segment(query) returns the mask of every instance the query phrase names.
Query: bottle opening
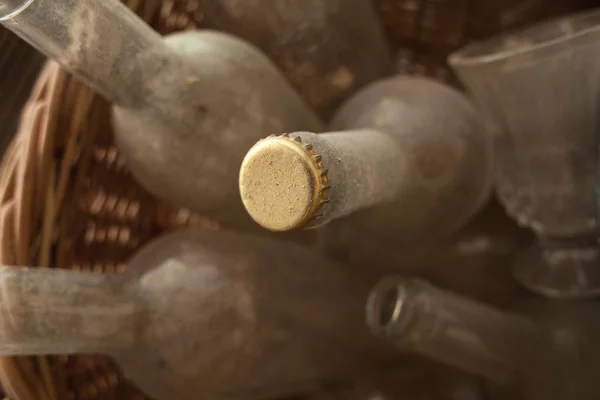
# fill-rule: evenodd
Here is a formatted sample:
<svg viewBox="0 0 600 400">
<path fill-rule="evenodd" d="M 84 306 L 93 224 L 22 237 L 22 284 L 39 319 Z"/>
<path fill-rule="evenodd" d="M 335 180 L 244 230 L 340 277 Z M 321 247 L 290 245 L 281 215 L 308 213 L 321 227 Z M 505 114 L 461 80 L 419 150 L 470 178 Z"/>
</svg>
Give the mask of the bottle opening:
<svg viewBox="0 0 600 400">
<path fill-rule="evenodd" d="M 397 288 L 391 288 L 386 291 L 382 296 L 383 296 L 379 312 L 379 322 L 380 326 L 384 328 L 394 322 L 398 315 L 400 306 L 399 301 L 399 293 Z"/>
<path fill-rule="evenodd" d="M 382 335 L 398 322 L 401 313 L 403 298 L 402 291 L 402 286 L 397 279 L 387 279 L 379 283 L 371 294 L 368 301 L 367 308 L 367 322 L 370 328 L 378 335 Z"/>
</svg>

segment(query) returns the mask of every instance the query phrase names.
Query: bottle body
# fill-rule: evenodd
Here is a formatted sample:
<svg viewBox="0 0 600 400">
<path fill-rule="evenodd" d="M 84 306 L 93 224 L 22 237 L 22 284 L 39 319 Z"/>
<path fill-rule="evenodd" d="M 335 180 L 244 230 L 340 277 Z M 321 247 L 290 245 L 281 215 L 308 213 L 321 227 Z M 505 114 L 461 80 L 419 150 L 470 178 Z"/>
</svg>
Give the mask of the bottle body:
<svg viewBox="0 0 600 400">
<path fill-rule="evenodd" d="M 426 236 L 443 236 L 454 232 L 461 227 L 481 209 L 491 195 L 493 158 L 492 139 L 481 122 L 474 108 L 466 98 L 455 90 L 431 80 L 403 77 L 397 77 L 375 83 L 357 94 L 339 110 L 331 123 L 331 129 L 338 131 L 370 128 L 387 134 L 395 141 L 397 152 L 395 164 L 396 175 L 403 177 L 398 182 L 396 194 L 391 201 L 383 201 L 381 205 L 367 209 L 355 216 L 355 223 L 370 231 L 390 237 L 416 238 Z"/>
<path fill-rule="evenodd" d="M 170 234 L 149 245 L 132 259 L 128 266 L 136 276 L 127 278 L 137 282 L 135 292 L 145 306 L 145 328 L 138 330 L 137 346 L 122 349 L 114 354 L 128 377 L 140 385 L 142 389 L 158 398 L 196 399 L 200 395 L 205 396 L 261 399 L 313 391 L 321 386 L 354 378 L 388 366 L 398 358 L 383 351 L 386 347 L 372 338 L 363 323 L 364 300 L 369 291 L 368 282 L 360 276 L 301 247 L 233 233 L 195 230 Z"/>
<path fill-rule="evenodd" d="M 114 120 L 117 144 L 126 157 L 128 166 L 141 184 L 158 197 L 176 205 L 186 207 L 227 225 L 242 225 L 249 221 L 240 205 L 236 179 L 238 167 L 246 150 L 259 138 L 271 132 L 294 129 L 298 127 L 320 127 L 320 122 L 288 84 L 282 74 L 254 47 L 231 36 L 219 33 L 206 31 L 172 35 L 164 40 L 166 44 L 177 56 L 160 59 L 160 55 L 149 52 L 145 61 L 148 75 L 139 77 L 151 101 L 161 107 L 131 108 L 114 107 Z"/>
<path fill-rule="evenodd" d="M 221 30 L 227 31 L 249 40 L 263 51 L 275 62 L 306 101 L 324 118 L 328 118 L 343 100 L 365 84 L 392 73 L 392 61 L 384 35 L 373 7 L 368 0 L 290 0 L 274 2 L 266 8 L 261 0 L 242 1 L 234 0 L 200 0 L 199 4 L 207 23 Z"/>
</svg>

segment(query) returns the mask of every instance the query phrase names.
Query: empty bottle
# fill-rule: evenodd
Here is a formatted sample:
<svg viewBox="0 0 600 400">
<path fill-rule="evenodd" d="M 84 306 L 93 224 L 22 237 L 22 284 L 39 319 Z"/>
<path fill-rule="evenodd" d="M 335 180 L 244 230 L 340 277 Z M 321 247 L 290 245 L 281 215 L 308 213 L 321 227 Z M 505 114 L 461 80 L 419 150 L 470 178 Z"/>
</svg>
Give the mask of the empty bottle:
<svg viewBox="0 0 600 400">
<path fill-rule="evenodd" d="M 260 140 L 248 153 L 242 164 L 240 174 L 240 191 L 245 208 L 256 222 L 269 230 L 282 231 L 321 226 L 335 219 L 357 213 L 344 221 L 383 236 L 414 238 L 430 235 L 442 235 L 456 230 L 474 215 L 489 198 L 492 179 L 492 147 L 491 138 L 469 101 L 459 92 L 432 80 L 414 77 L 399 76 L 374 83 L 359 92 L 341 107 L 331 123 L 330 132 L 317 134 L 302 131 Z"/>
<path fill-rule="evenodd" d="M 422 281 L 397 278 L 388 278 L 379 283 L 369 298 L 367 309 L 367 322 L 374 333 L 391 341 L 401 349 L 414 352 L 487 378 L 491 384 L 492 391 L 512 399 L 535 400 L 590 400 L 600 398 L 600 386 L 597 379 L 597 373 L 600 360 L 600 324 L 597 304 L 591 303 L 559 302 L 546 300 L 529 303 L 522 314 L 505 312 L 434 287 Z"/>
<path fill-rule="evenodd" d="M 237 179 L 240 164 L 248 148 L 257 140 L 273 132 L 300 129 L 319 129 L 321 123 L 290 85 L 280 71 L 258 49 L 246 42 L 225 34 L 208 31 L 174 34 L 164 39 L 117 0 L 92 1 L 70 0 L 1 0 L 0 5 L 0 22 L 93 87 L 114 105 L 114 125 L 117 145 L 124 154 L 129 168 L 140 183 L 157 197 L 214 218 L 226 225 L 251 222 L 239 202 Z"/>
<path fill-rule="evenodd" d="M 277 64 L 300 93 L 324 118 L 328 118 L 342 101 L 362 86 L 392 73 L 392 58 L 376 13 L 369 0 L 282 0 L 270 2 L 267 7 L 263 0 L 198 0 L 205 23 L 243 37 L 261 49 Z"/>
<path fill-rule="evenodd" d="M 370 286 L 347 268 L 324 259 L 300 246 L 222 231 L 188 230 L 169 234 L 148 245 L 131 259 L 125 274 L 108 276 L 74 271 L 9 267 L 0 267 L 0 354 L 40 354 L 101 353 L 113 356 L 128 377 L 147 393 L 157 399 L 239 398 L 260 399 L 312 391 L 322 386 L 347 381 L 388 368 L 397 357 L 389 354 L 385 346 L 370 335 L 364 323 L 364 302 Z"/>
</svg>

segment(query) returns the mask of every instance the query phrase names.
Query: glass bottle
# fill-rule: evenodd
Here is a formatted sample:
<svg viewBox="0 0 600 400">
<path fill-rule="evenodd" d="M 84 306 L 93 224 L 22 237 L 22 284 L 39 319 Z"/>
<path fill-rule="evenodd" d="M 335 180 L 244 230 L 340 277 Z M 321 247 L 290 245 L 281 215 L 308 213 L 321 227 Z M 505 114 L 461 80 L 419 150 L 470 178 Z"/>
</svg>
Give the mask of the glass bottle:
<svg viewBox="0 0 600 400">
<path fill-rule="evenodd" d="M 321 123 L 272 62 L 251 44 L 227 34 L 208 31 L 197 31 L 174 34 L 163 38 L 117 0 L 90 1 L 76 0 L 1 0 L 0 5 L 0 22 L 95 89 L 114 105 L 113 118 L 117 145 L 124 154 L 129 168 L 137 180 L 154 195 L 173 204 L 188 208 L 227 225 L 251 222 L 240 204 L 236 182 L 240 164 L 248 148 L 260 138 L 274 131 L 319 128 Z"/>
<path fill-rule="evenodd" d="M 491 392 L 512 399 L 535 400 L 590 400 L 600 398 L 600 386 L 596 378 L 600 359 L 600 324 L 597 304 L 546 300 L 530 301 L 520 314 L 503 311 L 435 287 L 423 281 L 390 277 L 381 281 L 370 294 L 367 307 L 367 322 L 374 334 L 387 339 L 404 351 L 415 352 L 429 358 L 481 376 L 490 381 Z"/>
<path fill-rule="evenodd" d="M 550 21 L 468 46 L 449 57 L 449 62 L 478 104 L 495 138 L 497 161 L 496 184 L 499 197 L 510 215 L 521 225 L 531 228 L 539 238 L 538 243 L 520 254 L 514 265 L 514 275 L 528 288 L 545 296 L 568 297 L 594 296 L 600 294 L 600 258 L 595 186 L 598 159 L 598 136 L 600 101 L 600 66 L 593 55 L 600 51 L 600 11 L 595 10 Z"/>
<path fill-rule="evenodd" d="M 470 102 L 458 91 L 432 80 L 414 77 L 398 76 L 373 83 L 360 91 L 344 104 L 333 118 L 329 133 L 298 132 L 267 138 L 258 142 L 246 155 L 240 170 L 240 192 L 247 211 L 258 224 L 272 231 L 287 231 L 307 227 L 319 227 L 344 216 L 344 223 L 356 225 L 368 232 L 375 232 L 382 236 L 417 239 L 426 236 L 439 236 L 453 232 L 469 220 L 489 199 L 492 180 L 492 147 L 491 138 Z"/>
<path fill-rule="evenodd" d="M 342 101 L 361 87 L 379 78 L 392 74 L 393 66 L 390 51 L 375 11 L 369 0 L 282 0 L 270 2 L 268 6 L 261 0 L 198 0 L 205 23 L 247 39 L 261 49 L 277 64 L 307 102 L 324 118 L 329 118 Z"/>
<path fill-rule="evenodd" d="M 111 355 L 121 366 L 126 376 L 155 399 L 195 400 L 201 397 L 261 399 L 313 391 L 325 385 L 347 381 L 374 373 L 400 361 L 397 356 L 390 355 L 385 346 L 370 335 L 364 323 L 363 310 L 370 286 L 344 266 L 331 262 L 300 246 L 236 233 L 198 229 L 176 232 L 162 237 L 143 248 L 130 261 L 124 274 L 110 276 L 65 270 L 9 267 L 0 267 L 0 355 L 39 354 L 100 353 Z"/>
</svg>

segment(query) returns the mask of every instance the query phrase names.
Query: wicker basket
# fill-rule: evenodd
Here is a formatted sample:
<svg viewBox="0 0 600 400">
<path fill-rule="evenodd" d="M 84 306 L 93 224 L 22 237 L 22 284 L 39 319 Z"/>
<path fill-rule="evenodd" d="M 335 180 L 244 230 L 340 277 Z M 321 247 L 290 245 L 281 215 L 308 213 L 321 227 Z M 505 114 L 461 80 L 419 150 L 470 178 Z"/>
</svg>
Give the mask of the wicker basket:
<svg viewBox="0 0 600 400">
<path fill-rule="evenodd" d="M 108 104 L 51 62 L 44 67 L 24 108 L 18 132 L 3 158 L 0 175 L 0 221 L 1 227 L 0 256 L 2 264 L 68 268 L 105 273 L 119 272 L 123 267 L 123 262 L 141 245 L 164 230 L 189 225 L 205 226 L 211 223 L 185 210 L 171 208 L 150 196 L 135 183 L 125 169 L 123 161 L 113 144 Z M 398 49 L 400 69 L 405 72 L 422 73 L 445 79 L 451 77 L 443 61 L 448 52 L 465 42 L 474 16 L 470 15 L 471 0 L 375 0 L 390 37 Z M 7 396 L 12 400 L 124 399 L 130 400 L 146 398 L 125 382 L 111 360 L 103 356 L 73 356 L 0 358 L 0 380 Z M 163 34 L 177 30 L 203 27 L 203 15 L 193 0 L 126 0 L 128 5 Z"/>
</svg>

